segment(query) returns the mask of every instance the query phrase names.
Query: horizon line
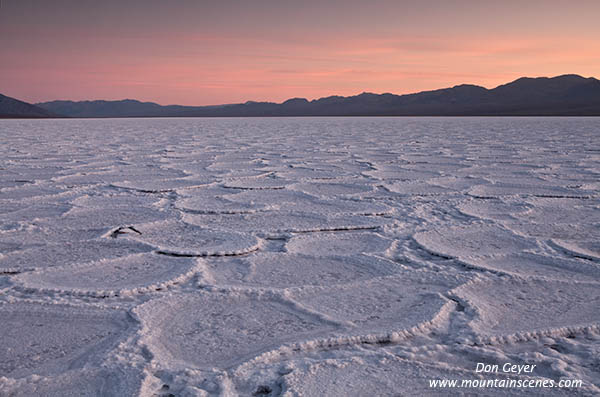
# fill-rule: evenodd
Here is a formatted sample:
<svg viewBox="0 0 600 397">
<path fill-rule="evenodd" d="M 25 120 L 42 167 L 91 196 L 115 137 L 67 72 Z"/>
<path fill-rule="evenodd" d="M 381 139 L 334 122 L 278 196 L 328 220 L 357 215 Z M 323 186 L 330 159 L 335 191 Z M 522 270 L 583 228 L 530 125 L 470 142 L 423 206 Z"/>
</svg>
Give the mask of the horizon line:
<svg viewBox="0 0 600 397">
<path fill-rule="evenodd" d="M 346 96 L 334 94 L 310 99 L 303 97 L 291 97 L 281 102 L 265 100 L 247 100 L 243 102 L 237 102 L 206 105 L 182 105 L 174 103 L 168 104 L 163 104 L 150 100 L 141 100 L 132 98 L 114 99 L 85 99 L 81 100 L 61 99 L 57 99 L 35 102 L 26 102 L 35 105 L 53 102 L 72 102 L 76 103 L 85 102 L 111 102 L 134 101 L 142 103 L 150 103 L 165 107 L 170 106 L 195 107 L 212 107 L 236 105 L 240 105 L 248 103 L 258 103 L 281 104 L 289 100 L 298 99 L 304 99 L 310 102 L 325 98 L 336 97 L 348 98 L 365 94 L 403 96 L 449 89 L 462 86 L 469 86 L 480 87 L 488 90 L 492 90 L 497 88 L 517 81 L 523 79 L 550 79 L 569 76 L 574 76 L 586 79 L 592 79 L 599 80 L 592 76 L 587 77 L 574 73 L 567 73 L 554 76 L 537 76 L 535 77 L 523 76 L 511 81 L 489 88 L 485 86 L 471 83 L 463 83 L 445 87 L 427 90 L 397 94 L 390 92 L 377 93 L 368 91 L 364 91 L 360 93 Z M 10 96 L 12 98 L 18 98 Z"/>
</svg>

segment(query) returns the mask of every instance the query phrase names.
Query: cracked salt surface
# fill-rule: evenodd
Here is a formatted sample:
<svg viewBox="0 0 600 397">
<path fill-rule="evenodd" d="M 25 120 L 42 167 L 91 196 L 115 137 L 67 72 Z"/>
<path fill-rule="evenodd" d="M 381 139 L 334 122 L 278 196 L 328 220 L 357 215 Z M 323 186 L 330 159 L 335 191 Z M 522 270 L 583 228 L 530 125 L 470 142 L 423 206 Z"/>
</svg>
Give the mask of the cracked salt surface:
<svg viewBox="0 0 600 397">
<path fill-rule="evenodd" d="M 193 275 L 196 268 L 196 261 L 191 258 L 179 258 L 162 255 L 145 253 L 125 256 L 114 259 L 103 259 L 95 262 L 79 265 L 64 266 L 35 272 L 24 273 L 14 279 L 26 288 L 32 288 L 41 291 L 49 291 L 100 296 L 115 295 L 125 295 L 145 292 L 163 288 L 167 285 L 183 281 Z"/>
<path fill-rule="evenodd" d="M 580 389 L 484 390 L 491 395 L 594 395 L 600 393 L 600 210 L 600 158 L 598 152 L 600 120 L 592 118 L 256 118 L 242 119 L 0 120 L 0 336 L 0 394 L 14 396 L 113 395 L 168 396 L 312 396 L 448 394 L 428 387 L 428 379 L 494 378 L 489 374 L 473 374 L 477 362 L 536 364 L 535 379 L 583 379 Z"/>
<path fill-rule="evenodd" d="M 0 305 L 0 315 L 3 320 L 0 324 L 3 348 L 0 352 L 0 370 L 4 377 L 20 378 L 34 374 L 41 375 L 56 375 L 74 368 L 82 368 L 86 365 L 101 362 L 101 357 L 115 347 L 128 328 L 134 325 L 125 312 L 121 311 L 51 304 L 40 304 L 13 302 Z"/>
<path fill-rule="evenodd" d="M 350 283 L 356 281 L 394 274 L 399 271 L 399 267 L 394 262 L 380 258 L 362 255 L 350 256 L 339 256 L 317 257 L 306 254 L 283 254 L 279 252 L 258 252 L 258 253 L 236 260 L 216 258 L 208 262 L 201 282 L 205 284 L 215 283 L 221 285 L 231 285 L 261 287 L 275 287 L 279 288 L 298 287 L 313 285 L 330 285 Z"/>
<path fill-rule="evenodd" d="M 165 221 L 136 226 L 137 233 L 125 233 L 123 238 L 139 241 L 154 246 L 159 253 L 180 256 L 215 256 L 238 255 L 254 251 L 258 249 L 260 243 L 259 239 L 249 234 L 244 234 L 232 231 L 216 230 L 196 226 L 192 224 L 179 221 Z"/>
</svg>

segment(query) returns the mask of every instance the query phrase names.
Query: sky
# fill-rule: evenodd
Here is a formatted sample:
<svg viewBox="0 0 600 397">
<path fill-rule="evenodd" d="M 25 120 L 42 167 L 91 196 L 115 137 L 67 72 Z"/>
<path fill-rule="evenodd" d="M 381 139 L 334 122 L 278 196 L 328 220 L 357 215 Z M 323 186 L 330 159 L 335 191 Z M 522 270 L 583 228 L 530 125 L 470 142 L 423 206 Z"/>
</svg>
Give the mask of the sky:
<svg viewBox="0 0 600 397">
<path fill-rule="evenodd" d="M 358 0 L 236 0 L 0 0 L 0 93 L 32 103 L 53 100 L 120 99 L 129 98 L 166 104 L 203 105 L 244 102 L 248 100 L 280 102 L 293 97 L 317 98 L 332 95 L 354 95 L 364 92 L 403 94 L 469 83 L 491 88 L 521 77 L 553 76 L 572 73 L 600 78 L 600 0 L 554 0 L 418 0 L 412 1 Z"/>
</svg>

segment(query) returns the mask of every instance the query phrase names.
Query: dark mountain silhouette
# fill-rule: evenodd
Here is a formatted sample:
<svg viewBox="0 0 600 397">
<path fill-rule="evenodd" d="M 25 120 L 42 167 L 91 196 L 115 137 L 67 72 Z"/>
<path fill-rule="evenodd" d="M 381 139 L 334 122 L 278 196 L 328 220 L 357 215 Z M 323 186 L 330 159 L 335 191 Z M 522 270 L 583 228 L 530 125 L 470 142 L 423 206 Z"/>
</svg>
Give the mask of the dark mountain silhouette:
<svg viewBox="0 0 600 397">
<path fill-rule="evenodd" d="M 90 101 L 55 101 L 36 104 L 36 105 L 53 112 L 57 114 L 61 114 L 70 117 L 97 117 L 101 118 L 106 117 L 159 117 L 178 116 L 183 113 L 188 112 L 192 112 L 199 109 L 203 110 L 208 109 L 217 108 L 220 106 L 204 106 L 200 107 L 173 105 L 164 106 L 151 102 L 142 102 L 130 99 L 111 101 L 100 100 Z"/>
<path fill-rule="evenodd" d="M 490 89 L 474 85 L 459 85 L 454 87 L 405 95 L 363 93 L 359 95 L 346 97 L 332 96 L 309 101 L 303 98 L 293 98 L 281 103 L 247 101 L 246 103 L 214 106 L 162 106 L 155 103 L 131 100 L 115 101 L 57 101 L 35 104 L 51 112 L 71 117 L 220 117 L 257 116 L 460 116 L 497 115 L 501 116 L 550 115 L 593 115 L 600 116 L 600 81 L 594 78 L 586 78 L 576 75 L 564 75 L 551 78 L 521 78 L 510 83 Z"/>
<path fill-rule="evenodd" d="M 43 118 L 57 116 L 52 112 L 47 110 L 13 98 L 0 94 L 0 118 Z"/>
</svg>

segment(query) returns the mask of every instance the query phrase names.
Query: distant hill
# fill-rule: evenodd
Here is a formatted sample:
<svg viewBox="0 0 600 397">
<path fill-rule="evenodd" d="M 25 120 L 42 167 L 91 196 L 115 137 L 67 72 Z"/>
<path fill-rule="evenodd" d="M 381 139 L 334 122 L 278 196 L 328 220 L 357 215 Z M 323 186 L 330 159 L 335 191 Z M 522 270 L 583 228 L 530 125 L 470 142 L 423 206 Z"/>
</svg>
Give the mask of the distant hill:
<svg viewBox="0 0 600 397">
<path fill-rule="evenodd" d="M 193 111 L 199 109 L 208 109 L 213 107 L 191 107 L 175 105 L 164 106 L 151 102 L 142 102 L 130 99 L 111 101 L 100 100 L 88 101 L 55 101 L 40 103 L 36 105 L 54 113 L 65 115 L 69 117 L 82 117 L 86 118 L 95 117 L 101 118 L 106 117 L 160 117 L 177 116 L 182 113 Z"/>
<path fill-rule="evenodd" d="M 346 97 L 332 96 L 309 101 L 303 98 L 293 98 L 282 103 L 258 102 L 213 106 L 162 106 L 155 103 L 131 100 L 113 101 L 55 101 L 35 104 L 50 112 L 71 117 L 227 117 L 250 116 L 474 116 L 495 115 L 499 116 L 552 115 L 591 115 L 600 116 L 600 81 L 594 78 L 586 78 L 576 75 L 564 75 L 551 78 L 521 78 L 510 83 L 490 89 L 474 85 L 459 85 L 454 87 L 405 95 L 363 93 L 359 95 Z"/>
<path fill-rule="evenodd" d="M 52 117 L 56 116 L 53 112 L 7 96 L 0 94 L 0 118 L 39 118 Z"/>
</svg>

